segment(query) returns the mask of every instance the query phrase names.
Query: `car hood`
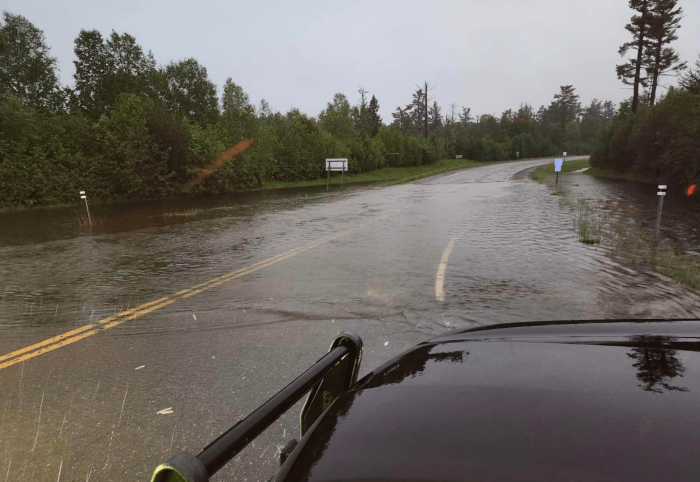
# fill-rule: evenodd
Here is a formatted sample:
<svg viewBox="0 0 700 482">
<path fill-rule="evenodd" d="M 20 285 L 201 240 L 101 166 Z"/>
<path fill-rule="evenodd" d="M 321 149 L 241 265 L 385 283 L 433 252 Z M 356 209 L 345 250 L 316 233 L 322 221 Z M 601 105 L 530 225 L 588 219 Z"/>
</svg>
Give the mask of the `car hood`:
<svg viewBox="0 0 700 482">
<path fill-rule="evenodd" d="M 700 321 L 538 323 L 500 326 L 449 333 L 414 347 L 363 378 L 350 391 L 339 397 L 309 430 L 278 474 L 277 480 L 312 481 L 486 481 L 697 480 L 700 473 L 700 445 L 697 432 L 700 421 Z"/>
</svg>

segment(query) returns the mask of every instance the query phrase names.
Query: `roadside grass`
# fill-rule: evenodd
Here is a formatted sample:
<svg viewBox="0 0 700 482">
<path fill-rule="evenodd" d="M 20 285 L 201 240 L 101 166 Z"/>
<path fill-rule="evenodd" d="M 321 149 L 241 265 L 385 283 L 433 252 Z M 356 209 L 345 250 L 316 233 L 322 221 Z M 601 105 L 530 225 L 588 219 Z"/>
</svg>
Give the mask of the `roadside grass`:
<svg viewBox="0 0 700 482">
<path fill-rule="evenodd" d="M 406 167 L 389 167 L 352 175 L 344 175 L 344 183 L 351 183 L 374 182 L 381 183 L 395 183 L 404 179 L 413 178 L 417 179 L 453 170 L 482 165 L 491 164 L 464 159 L 449 159 L 438 161 L 434 164 Z M 272 189 L 302 187 L 325 186 L 327 182 L 326 178 L 300 181 L 272 181 L 264 183 L 261 189 Z M 330 185 L 338 187 L 341 183 L 341 173 L 331 173 Z"/>
<path fill-rule="evenodd" d="M 650 177 L 641 176 L 637 174 L 627 172 L 621 173 L 606 169 L 592 167 L 585 173 L 598 177 L 604 177 L 649 183 L 655 183 L 654 178 Z"/>
<path fill-rule="evenodd" d="M 404 167 L 389 167 L 352 175 L 344 175 L 345 184 L 352 183 L 374 182 L 386 186 L 405 183 L 450 171 L 471 167 L 521 161 L 530 159 L 522 159 L 501 161 L 483 162 L 466 159 L 443 159 L 432 164 Z M 327 182 L 326 178 L 300 181 L 271 181 L 264 183 L 262 187 L 250 190 L 260 190 L 303 187 L 325 186 Z M 341 186 L 341 174 L 336 172 L 331 174 L 330 186 Z"/>
<path fill-rule="evenodd" d="M 535 169 L 532 174 L 532 179 L 543 184 L 550 176 L 555 176 L 554 164 L 546 164 Z M 589 160 L 571 160 L 564 163 L 561 173 L 573 172 L 574 171 L 585 168 L 590 167 L 590 163 Z"/>
</svg>

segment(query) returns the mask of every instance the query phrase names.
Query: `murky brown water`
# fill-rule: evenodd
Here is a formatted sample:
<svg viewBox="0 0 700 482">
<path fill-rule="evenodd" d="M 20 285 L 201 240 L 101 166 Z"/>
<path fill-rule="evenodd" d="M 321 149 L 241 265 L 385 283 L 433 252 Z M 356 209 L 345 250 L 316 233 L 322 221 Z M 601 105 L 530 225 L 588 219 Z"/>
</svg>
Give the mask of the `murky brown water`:
<svg viewBox="0 0 700 482">
<path fill-rule="evenodd" d="M 0 213 L 0 356 L 165 296 L 175 301 L 150 313 L 49 352 L 0 369 L 0 479 L 9 468 L 9 480 L 55 480 L 61 470 L 61 480 L 146 480 L 156 465 L 183 450 L 195 453 L 216 435 L 254 409 L 320 357 L 339 331 L 356 331 L 366 342 L 362 374 L 412 345 L 449 329 L 515 321 L 636 317 L 700 317 L 700 296 L 666 278 L 639 270 L 609 256 L 604 248 L 581 245 L 571 231 L 570 215 L 544 187 L 529 181 L 503 182 L 523 167 L 513 162 L 508 168 L 478 167 L 468 176 L 489 181 L 466 183 L 455 175 L 453 184 L 412 184 L 331 196 L 259 193 L 195 200 L 181 205 L 148 203 L 92 208 L 98 224 L 91 232 L 78 224 L 79 210 L 49 210 Z M 298 434 L 298 407 L 289 412 L 223 470 L 216 480 L 260 480 L 274 472 L 277 448 Z M 222 274 L 253 265 L 284 253 L 288 257 L 185 299 L 174 294 Z M 445 272 L 445 302 L 436 300 L 436 269 L 451 238 L 455 244 Z M 669 195 L 666 221 L 682 223 L 690 211 L 677 208 Z M 621 193 L 619 185 L 591 180 L 591 193 Z M 584 175 L 571 182 L 584 190 Z M 324 238 L 353 229 L 332 241 Z M 693 232 L 693 223 L 682 228 Z"/>
<path fill-rule="evenodd" d="M 658 205 L 657 185 L 653 184 L 606 178 L 595 177 L 587 175 L 577 175 L 562 177 L 562 184 L 566 186 L 574 193 L 578 195 L 621 205 L 627 205 L 635 207 L 632 211 L 635 223 L 650 234 L 655 228 Z M 669 186 L 663 204 L 660 234 L 684 250 L 700 253 L 700 195 L 687 196 L 679 186 Z"/>
</svg>

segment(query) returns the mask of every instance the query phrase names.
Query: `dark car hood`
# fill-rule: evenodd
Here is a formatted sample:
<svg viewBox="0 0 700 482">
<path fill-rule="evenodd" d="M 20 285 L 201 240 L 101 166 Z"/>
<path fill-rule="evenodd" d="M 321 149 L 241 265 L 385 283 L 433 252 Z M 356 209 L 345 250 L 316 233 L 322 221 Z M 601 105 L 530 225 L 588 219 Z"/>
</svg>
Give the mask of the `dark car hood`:
<svg viewBox="0 0 700 482">
<path fill-rule="evenodd" d="M 311 481 L 488 481 L 699 480 L 700 468 L 700 321 L 583 323 L 514 325 L 449 333 L 419 345 L 392 360 L 358 382 L 354 389 L 338 398 L 308 432 L 278 474 L 278 480 Z"/>
</svg>

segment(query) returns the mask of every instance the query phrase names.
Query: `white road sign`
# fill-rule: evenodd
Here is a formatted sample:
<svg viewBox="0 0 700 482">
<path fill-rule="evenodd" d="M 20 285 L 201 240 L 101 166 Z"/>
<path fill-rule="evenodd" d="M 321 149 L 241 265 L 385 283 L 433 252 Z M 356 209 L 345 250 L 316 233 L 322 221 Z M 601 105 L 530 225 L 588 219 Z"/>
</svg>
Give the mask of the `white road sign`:
<svg viewBox="0 0 700 482">
<path fill-rule="evenodd" d="M 554 164 L 555 168 L 555 172 L 561 172 L 563 161 L 563 159 L 556 158 Z"/>
<path fill-rule="evenodd" d="M 341 171 L 348 172 L 348 158 L 338 158 L 336 159 L 326 159 L 326 171 L 336 171 L 343 172 Z"/>
<path fill-rule="evenodd" d="M 456 155 L 456 159 L 462 159 L 462 155 Z"/>
<path fill-rule="evenodd" d="M 567 152 L 563 152 L 563 156 L 566 157 L 567 156 Z"/>
</svg>

